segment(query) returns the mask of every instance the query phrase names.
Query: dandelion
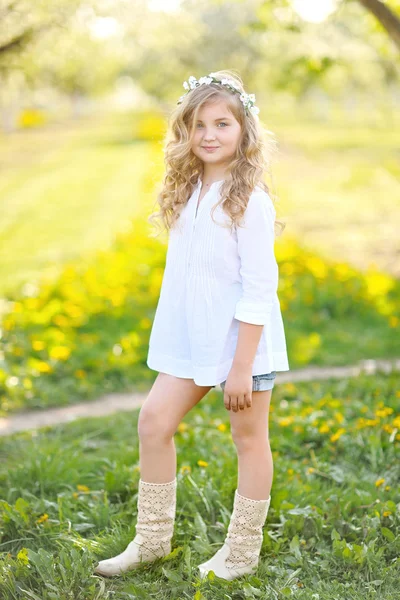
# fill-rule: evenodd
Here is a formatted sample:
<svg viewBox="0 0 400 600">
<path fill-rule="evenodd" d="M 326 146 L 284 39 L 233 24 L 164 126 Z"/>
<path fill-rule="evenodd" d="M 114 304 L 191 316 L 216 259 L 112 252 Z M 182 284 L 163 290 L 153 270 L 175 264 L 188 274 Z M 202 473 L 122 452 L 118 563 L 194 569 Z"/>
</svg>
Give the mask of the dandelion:
<svg viewBox="0 0 400 600">
<path fill-rule="evenodd" d="M 382 485 L 385 481 L 385 479 L 383 478 L 378 479 L 375 483 L 375 486 L 378 487 Z"/>
<path fill-rule="evenodd" d="M 70 348 L 69 348 L 65 346 L 54 346 L 50 351 L 49 353 L 51 358 L 58 360 L 65 360 L 69 357 L 71 352 Z"/>
<path fill-rule="evenodd" d="M 45 348 L 45 344 L 44 341 L 40 340 L 36 340 L 32 342 L 32 346 L 33 350 L 38 351 L 42 350 Z"/>
<path fill-rule="evenodd" d="M 47 513 L 45 513 L 38 519 L 37 519 L 36 523 L 40 524 L 48 520 L 49 517 Z"/>
<path fill-rule="evenodd" d="M 393 425 L 395 428 L 399 428 L 400 430 L 400 416 L 397 416 L 393 421 Z"/>
<path fill-rule="evenodd" d="M 226 425 L 227 424 L 222 423 L 217 426 L 218 431 L 225 432 L 227 428 Z"/>
<path fill-rule="evenodd" d="M 185 423 L 183 422 L 178 425 L 178 430 L 181 434 L 182 433 L 188 429 L 188 425 Z"/>
<path fill-rule="evenodd" d="M 184 475 L 184 474 L 189 473 L 191 473 L 191 467 L 188 465 L 183 465 L 180 470 L 180 473 Z"/>
<path fill-rule="evenodd" d="M 333 442 L 337 441 L 346 431 L 345 428 L 339 428 L 338 431 L 330 436 L 330 441 Z"/>
<path fill-rule="evenodd" d="M 208 465 L 208 463 L 207 462 L 202 460 L 198 460 L 197 463 L 199 466 L 203 467 L 207 467 Z"/>
<path fill-rule="evenodd" d="M 35 363 L 35 367 L 39 373 L 48 373 L 52 372 L 53 369 L 51 365 L 43 361 L 39 361 Z"/>
<path fill-rule="evenodd" d="M 383 513 L 383 517 L 387 517 L 391 514 L 393 513 L 390 511 L 384 511 Z"/>
<path fill-rule="evenodd" d="M 78 484 L 77 487 L 78 490 L 82 492 L 88 492 L 90 488 L 85 485 Z"/>
<path fill-rule="evenodd" d="M 375 416 L 378 417 L 384 418 L 389 415 L 393 413 L 393 409 L 390 407 L 383 407 L 385 408 L 377 409 L 375 412 Z"/>
<path fill-rule="evenodd" d="M 279 421 L 279 425 L 283 427 L 286 427 L 292 424 L 294 420 L 294 418 L 293 416 L 290 416 L 282 418 Z"/>
</svg>

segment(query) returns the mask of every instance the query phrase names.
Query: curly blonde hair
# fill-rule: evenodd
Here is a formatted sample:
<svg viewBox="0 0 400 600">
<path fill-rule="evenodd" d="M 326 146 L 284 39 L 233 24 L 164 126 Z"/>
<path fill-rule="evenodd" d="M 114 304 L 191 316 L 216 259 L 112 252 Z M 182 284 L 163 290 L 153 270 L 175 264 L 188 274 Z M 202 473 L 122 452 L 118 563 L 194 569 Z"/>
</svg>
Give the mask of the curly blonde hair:
<svg viewBox="0 0 400 600">
<path fill-rule="evenodd" d="M 258 118 L 252 114 L 246 114 L 238 93 L 233 93 L 221 84 L 211 83 L 207 85 L 201 85 L 193 89 L 183 98 L 183 102 L 175 108 L 170 117 L 164 143 L 164 160 L 166 168 L 161 189 L 156 200 L 161 210 L 151 214 L 147 221 L 151 223 L 159 217 L 163 221 L 165 231 L 171 229 L 178 220 L 183 208 L 192 194 L 199 178 L 203 176 L 203 162 L 191 151 L 192 141 L 199 111 L 205 104 L 223 99 L 241 127 L 241 135 L 236 152 L 229 166 L 228 175 L 220 189 L 221 200 L 213 209 L 211 217 L 219 204 L 230 218 L 230 228 L 240 225 L 252 192 L 257 185 L 268 193 L 275 205 L 276 200 L 271 194 L 268 186 L 262 179 L 265 172 L 270 172 L 270 155 L 276 148 L 276 142 L 270 132 L 261 126 Z M 235 81 L 241 92 L 244 92 L 243 83 L 240 77 L 233 70 L 222 70 L 215 73 L 218 78 L 228 78 Z M 286 224 L 275 219 L 275 231 L 279 236 L 283 231 Z"/>
</svg>

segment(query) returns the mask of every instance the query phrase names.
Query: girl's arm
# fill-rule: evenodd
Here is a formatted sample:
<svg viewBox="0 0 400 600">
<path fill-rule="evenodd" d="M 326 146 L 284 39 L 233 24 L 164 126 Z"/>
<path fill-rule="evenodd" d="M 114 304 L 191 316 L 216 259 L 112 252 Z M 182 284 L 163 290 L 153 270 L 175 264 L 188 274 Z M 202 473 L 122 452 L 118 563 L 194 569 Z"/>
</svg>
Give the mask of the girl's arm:
<svg viewBox="0 0 400 600">
<path fill-rule="evenodd" d="M 278 267 L 274 252 L 274 244 L 275 236 L 274 232 L 275 210 L 271 199 L 265 191 L 261 190 L 252 193 L 245 213 L 243 226 L 237 227 L 238 249 L 241 263 L 240 272 L 242 279 L 243 293 L 236 306 L 235 318 L 242 322 L 239 327 L 239 335 L 233 365 L 242 368 L 249 367 L 250 373 L 262 331 L 262 326 L 268 323 L 278 285 Z"/>
</svg>

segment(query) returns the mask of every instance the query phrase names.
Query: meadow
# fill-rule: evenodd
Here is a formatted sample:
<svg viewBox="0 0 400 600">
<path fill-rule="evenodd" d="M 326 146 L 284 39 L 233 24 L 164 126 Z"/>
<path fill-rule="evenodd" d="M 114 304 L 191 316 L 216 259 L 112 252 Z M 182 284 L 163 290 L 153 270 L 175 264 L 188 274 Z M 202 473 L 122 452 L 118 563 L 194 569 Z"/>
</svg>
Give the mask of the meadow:
<svg viewBox="0 0 400 600">
<path fill-rule="evenodd" d="M 3 300 L 1 310 L 0 416 L 26 408 L 43 408 L 93 398 L 104 392 L 148 388 L 155 376 L 146 365 L 148 340 L 163 274 L 166 248 L 165 235 L 155 239 L 148 237 L 152 229 L 146 219 L 155 208 L 155 193 L 162 174 L 161 117 L 145 115 L 119 115 L 73 125 L 70 130 L 22 133 L 11 139 L 10 153 L 5 154 L 5 141 L 0 146 L 5 167 L 0 179 L 0 203 L 5 215 L 0 236 L 3 250 L 0 270 Z M 320 132 L 310 136 L 311 123 L 303 125 L 308 137 L 302 148 L 303 160 L 310 160 L 310 146 L 314 143 L 320 169 L 339 164 L 347 152 L 347 167 L 355 170 L 342 199 L 343 180 L 315 176 L 315 169 L 294 169 L 293 152 L 297 153 L 301 142 L 298 127 L 289 123 L 282 137 L 287 151 L 275 167 L 285 187 L 277 203 L 278 216 L 286 222 L 286 230 L 276 239 L 276 253 L 280 271 L 279 294 L 285 321 L 290 367 L 294 369 L 311 363 L 317 365 L 345 365 L 366 358 L 398 357 L 399 349 L 396 333 L 400 323 L 400 278 L 372 260 L 373 250 L 363 252 L 361 266 L 359 249 L 351 253 L 337 244 L 338 233 L 350 231 L 358 217 L 360 196 L 364 183 L 355 179 L 363 160 L 377 175 L 390 161 L 390 151 L 395 152 L 396 136 L 388 130 L 385 144 L 377 145 L 375 160 L 359 151 L 361 125 L 337 130 L 342 144 L 331 135 L 322 149 Z M 323 223 L 324 248 L 316 252 L 320 234 L 312 235 L 304 223 L 305 213 Z M 307 209 L 296 223 L 301 210 L 292 206 L 304 196 L 288 186 L 301 179 L 298 186 L 307 189 Z M 386 191 L 386 203 L 396 211 L 395 177 Z M 324 200 L 327 194 L 337 197 L 337 210 L 329 211 Z M 354 207 L 350 230 L 339 218 Z M 359 222 L 359 235 L 368 239 L 369 232 Z M 393 237 L 391 254 L 395 263 L 397 238 Z M 26 149 L 36 145 L 40 151 L 32 156 Z M 51 152 L 50 135 L 56 138 Z M 350 193 L 355 202 L 347 202 Z M 379 129 L 377 137 L 385 137 Z"/>
<path fill-rule="evenodd" d="M 194 569 L 222 544 L 229 521 L 236 480 L 237 458 L 230 434 L 228 414 L 217 391 L 212 391 L 181 422 L 176 435 L 178 485 L 176 522 L 171 555 L 110 581 L 92 573 L 96 561 L 121 552 L 134 535 L 139 471 L 137 427 L 138 411 L 101 418 L 82 419 L 75 423 L 18 434 L 0 441 L 1 548 L 0 567 L 0 597 L 5 600 L 28 598 L 36 600 L 130 599 L 156 597 L 164 599 L 191 598 L 198 600 L 261 598 L 392 600 L 397 599 L 400 570 L 399 467 L 400 417 L 396 412 L 400 397 L 397 375 L 382 374 L 342 380 L 279 385 L 274 389 L 270 415 L 270 438 L 274 461 L 274 478 L 258 573 L 232 582 L 215 579 L 212 573 L 202 583 Z"/>
<path fill-rule="evenodd" d="M 398 373 L 276 385 L 270 410 L 270 437 L 274 460 L 274 479 L 258 574 L 229 583 L 212 577 L 201 583 L 194 569 L 222 544 L 229 520 L 237 475 L 236 453 L 230 436 L 229 419 L 219 391 L 213 389 L 180 425 L 176 434 L 178 489 L 177 520 L 171 555 L 115 580 L 105 580 L 92 573 L 97 560 L 119 553 L 134 536 L 139 470 L 137 411 L 16 434 L 0 439 L 0 597 L 5 600 L 63 600 L 145 598 L 243 599 L 256 598 L 315 600 L 395 600 L 400 576 L 399 464 L 400 428 Z M 150 239 L 147 218 L 154 208 L 155 192 L 162 174 L 161 117 L 130 114 L 99 117 L 18 134 L 0 142 L 0 207 L 5 217 L 1 224 L 0 417 L 29 408 L 43 409 L 93 399 L 106 392 L 149 389 L 156 374 L 146 366 L 148 340 L 164 269 L 166 239 Z M 400 285 L 396 264 L 397 238 L 394 230 L 398 166 L 394 161 L 400 136 L 388 127 L 373 128 L 357 123 L 331 129 L 316 122 L 277 122 L 276 133 L 282 141 L 282 155 L 276 166 L 279 217 L 287 223 L 285 233 L 275 241 L 280 274 L 279 291 L 291 370 L 309 365 L 348 365 L 367 358 L 399 357 Z M 384 198 L 374 202 L 379 185 L 384 186 Z"/>
</svg>

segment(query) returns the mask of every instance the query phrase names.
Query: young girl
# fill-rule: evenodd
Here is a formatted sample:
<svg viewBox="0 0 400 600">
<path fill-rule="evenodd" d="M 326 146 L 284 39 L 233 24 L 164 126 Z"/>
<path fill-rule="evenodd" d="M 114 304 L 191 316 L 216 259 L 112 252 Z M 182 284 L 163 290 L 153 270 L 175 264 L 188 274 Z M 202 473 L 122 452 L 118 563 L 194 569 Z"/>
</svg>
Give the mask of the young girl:
<svg viewBox="0 0 400 600">
<path fill-rule="evenodd" d="M 159 300 L 151 332 L 147 364 L 159 373 L 140 411 L 138 427 L 140 454 L 140 472 L 136 536 L 121 554 L 98 564 L 96 572 L 108 576 L 121 573 L 170 553 L 176 510 L 176 452 L 173 437 L 181 420 L 217 383 L 224 390 L 224 406 L 230 411 L 231 432 L 238 456 L 238 486 L 235 491 L 232 515 L 224 543 L 212 558 L 198 567 L 201 578 L 211 570 L 219 577 L 229 580 L 256 571 L 263 539 L 263 526 L 270 506 L 273 465 L 268 435 L 269 406 L 276 372 L 289 370 L 283 323 L 277 294 L 278 268 L 274 253 L 276 212 L 263 179 L 268 163 L 254 95 L 245 93 L 241 79 L 231 71 L 220 71 L 196 80 L 193 76 L 183 84 L 187 92 L 179 100 L 170 124 L 165 153 L 166 171 L 163 188 L 158 199 L 161 209 L 159 213 L 170 232 L 165 268 Z"/>
</svg>

